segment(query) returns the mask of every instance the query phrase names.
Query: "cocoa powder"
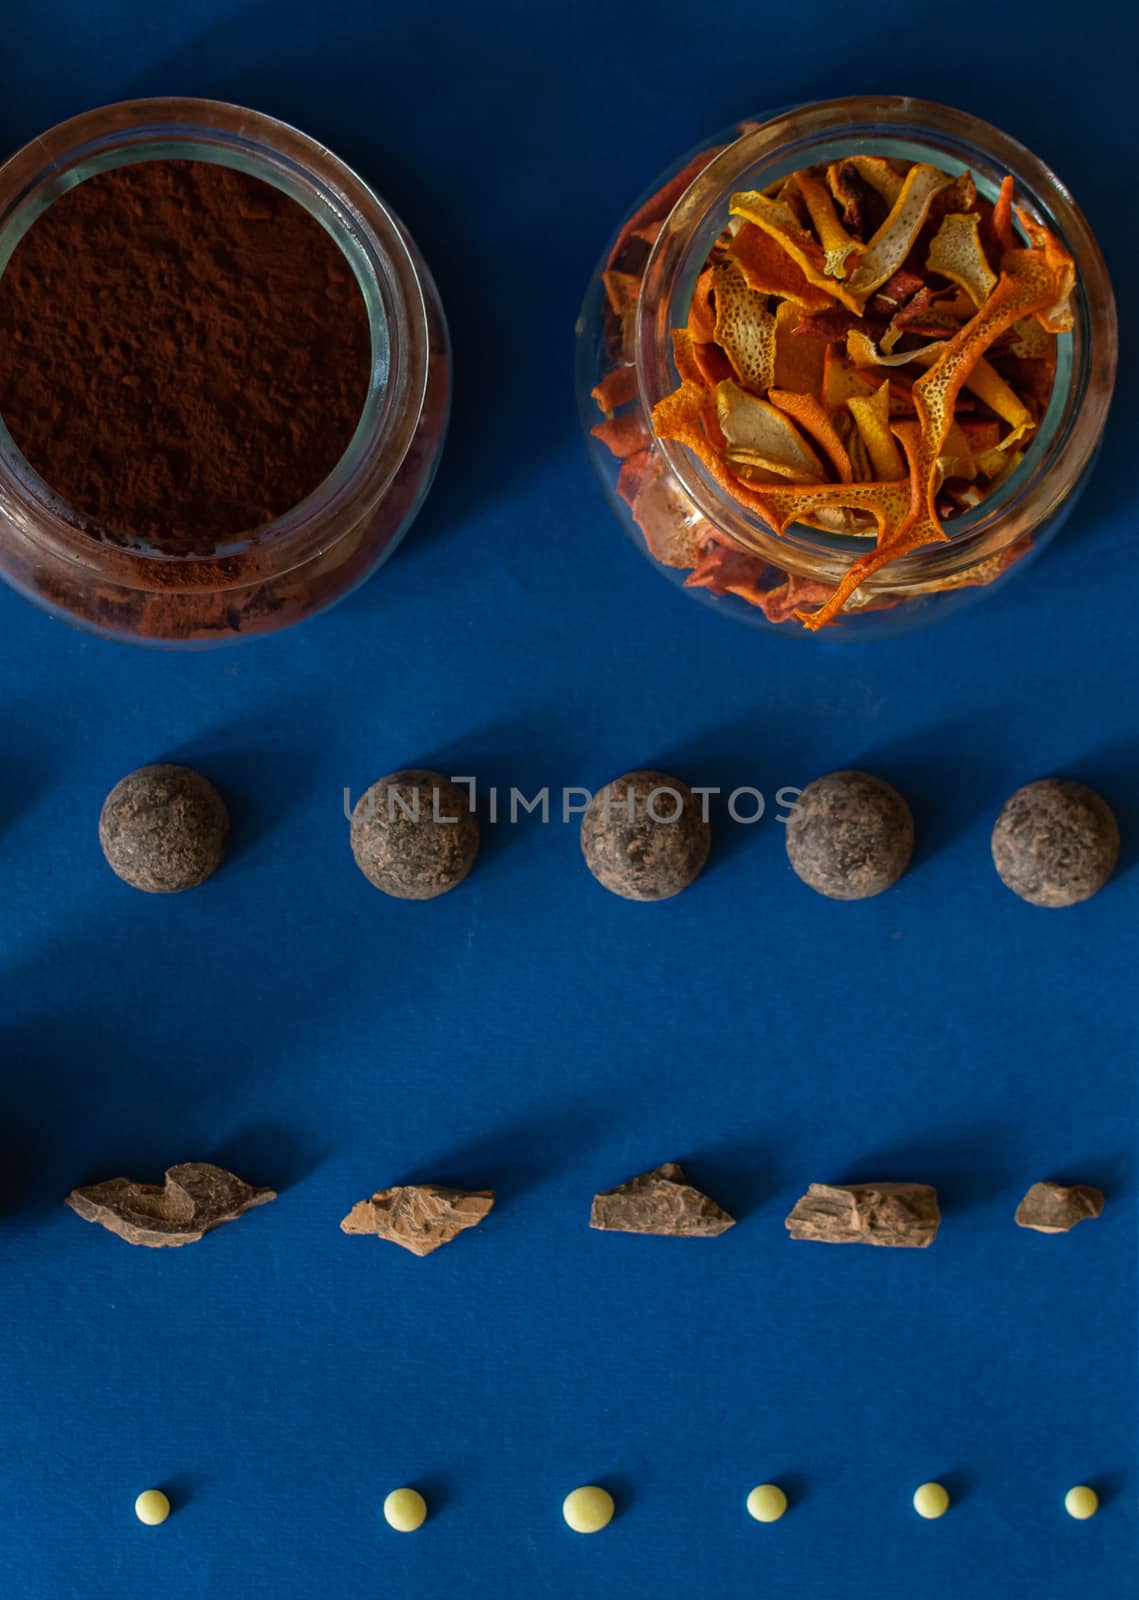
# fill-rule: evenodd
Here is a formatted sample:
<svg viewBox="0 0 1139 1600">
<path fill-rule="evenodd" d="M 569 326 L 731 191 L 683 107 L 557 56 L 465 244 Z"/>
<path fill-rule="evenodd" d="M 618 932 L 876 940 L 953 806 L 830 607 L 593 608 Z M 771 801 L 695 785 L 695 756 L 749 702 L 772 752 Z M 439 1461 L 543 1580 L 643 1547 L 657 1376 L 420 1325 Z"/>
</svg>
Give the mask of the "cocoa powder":
<svg viewBox="0 0 1139 1600">
<path fill-rule="evenodd" d="M 202 161 L 148 160 L 91 177 L 63 195 L 31 226 L 0 278 L 0 414 L 20 451 L 94 538 L 172 555 L 208 556 L 299 503 L 326 478 L 348 446 L 367 396 L 371 361 L 368 315 L 359 286 L 343 253 L 319 222 L 282 191 L 241 171 Z"/>
</svg>

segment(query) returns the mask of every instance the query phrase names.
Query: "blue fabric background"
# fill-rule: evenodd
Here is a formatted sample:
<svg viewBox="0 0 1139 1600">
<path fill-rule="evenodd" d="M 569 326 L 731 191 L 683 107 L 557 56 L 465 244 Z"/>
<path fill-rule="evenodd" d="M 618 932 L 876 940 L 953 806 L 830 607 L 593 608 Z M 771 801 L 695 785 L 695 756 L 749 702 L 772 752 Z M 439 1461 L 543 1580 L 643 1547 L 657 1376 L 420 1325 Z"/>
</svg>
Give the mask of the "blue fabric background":
<svg viewBox="0 0 1139 1600">
<path fill-rule="evenodd" d="M 3 49 L 0 141 L 6 150 L 93 103 L 179 91 L 241 101 L 295 122 L 355 163 L 404 216 L 436 270 L 453 326 L 458 384 L 452 438 L 429 506 L 396 559 L 341 609 L 291 635 L 216 655 L 156 657 L 78 636 L 0 592 L 2 1219 L 0 1234 L 0 1567 L 13 1600 L 227 1597 L 626 1600 L 654 1593 L 720 1600 L 1048 1600 L 1129 1594 L 1136 1540 L 1136 940 L 1139 759 L 1135 730 L 1134 336 L 1136 21 L 1119 7 L 996 7 L 608 3 L 226 4 L 9 0 Z M 588 272 L 625 205 L 676 153 L 754 107 L 870 89 L 905 91 L 958 104 L 1004 125 L 1057 167 L 1091 216 L 1123 293 L 1124 379 L 1096 478 L 1063 540 L 1006 591 L 938 630 L 854 649 L 754 635 L 694 605 L 652 574 L 610 520 L 578 439 L 571 388 L 572 326 Z M 411 762 L 479 775 L 484 785 L 596 784 L 650 762 L 696 781 L 776 789 L 849 764 L 883 773 L 911 798 L 922 841 L 914 870 L 893 893 L 860 906 L 824 903 L 789 874 L 779 823 L 719 827 L 712 867 L 690 893 L 656 908 L 611 899 L 583 871 L 573 827 L 498 826 L 465 888 L 430 907 L 385 900 L 354 869 L 341 795 Z M 201 765 L 233 801 L 233 860 L 200 892 L 156 901 L 120 886 L 101 861 L 94 828 L 103 794 L 131 767 L 165 757 Z M 1021 905 L 993 876 L 987 834 L 1008 791 L 1056 770 L 1094 782 L 1118 809 L 1127 841 L 1119 878 L 1087 907 L 1053 915 Z M 73 1184 L 207 1156 L 282 1190 L 279 1202 L 185 1252 L 135 1251 L 75 1219 L 60 1203 Z M 932 1252 L 823 1251 L 787 1242 L 781 1220 L 807 1181 L 862 1176 L 925 1178 L 941 1188 L 946 1224 Z M 489 1223 L 430 1261 L 337 1233 L 338 1218 L 373 1187 L 422 1176 L 499 1188 Z M 585 1226 L 592 1192 L 674 1157 L 743 1221 L 707 1245 L 599 1236 Z M 1021 1233 L 1010 1216 L 1027 1183 L 1048 1175 L 1099 1182 L 1110 1197 L 1103 1220 L 1060 1240 Z M 561 1495 L 583 1480 L 611 1485 L 621 1514 L 601 1539 L 575 1539 L 559 1521 Z M 413 1540 L 389 1533 L 378 1510 L 389 1487 L 423 1486 L 434 1516 Z M 745 1492 L 767 1478 L 786 1484 L 794 1509 L 775 1529 L 745 1518 Z M 932 1476 L 955 1492 L 949 1517 L 922 1525 L 908 1506 L 913 1486 Z M 177 1514 L 157 1532 L 134 1523 L 135 1493 L 166 1485 Z M 1104 1510 L 1082 1526 L 1063 1516 L 1062 1493 L 1081 1480 L 1099 1486 Z"/>
</svg>

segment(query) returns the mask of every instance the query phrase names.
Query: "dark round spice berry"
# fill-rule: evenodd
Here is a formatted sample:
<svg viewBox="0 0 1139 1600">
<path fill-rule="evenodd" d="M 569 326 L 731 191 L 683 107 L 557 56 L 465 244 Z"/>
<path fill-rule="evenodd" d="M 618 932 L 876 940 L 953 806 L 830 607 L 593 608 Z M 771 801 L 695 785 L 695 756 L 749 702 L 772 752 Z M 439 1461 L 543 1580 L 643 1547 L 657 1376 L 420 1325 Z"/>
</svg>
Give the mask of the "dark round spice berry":
<svg viewBox="0 0 1139 1600">
<path fill-rule="evenodd" d="M 992 833 L 992 857 L 1002 882 L 1022 899 L 1041 907 L 1065 907 L 1090 898 L 1106 884 L 1119 860 L 1120 838 L 1117 821 L 1105 801 L 1094 790 L 1074 781 L 1052 778 L 1029 783 L 1012 795 L 1003 808 Z"/>
<path fill-rule="evenodd" d="M 699 802 L 685 783 L 658 771 L 632 771 L 597 791 L 583 815 L 580 844 L 589 870 L 602 885 L 621 897 L 641 901 L 661 900 L 677 894 L 696 880 L 706 863 L 712 834 Z"/>
<path fill-rule="evenodd" d="M 886 781 L 859 771 L 839 771 L 813 781 L 802 793 L 786 828 L 786 848 L 791 865 L 800 879 L 821 894 L 834 899 L 853 900 L 872 897 L 891 887 L 906 870 L 914 848 L 914 823 L 907 802 Z"/>
<path fill-rule="evenodd" d="M 149 893 L 174 893 L 199 886 L 216 871 L 222 860 L 230 824 L 225 803 L 215 787 L 197 771 L 178 765 L 157 764 L 140 768 L 122 779 L 107 797 L 100 816 L 99 837 L 103 853 L 115 873 L 131 886 Z"/>
<path fill-rule="evenodd" d="M 387 894 L 401 899 L 424 900 L 444 894 L 462 881 L 474 865 L 480 842 L 479 824 L 466 793 L 444 775 L 424 769 L 399 770 L 377 781 L 360 799 L 353 812 L 350 837 L 356 863 L 370 882 Z"/>
</svg>

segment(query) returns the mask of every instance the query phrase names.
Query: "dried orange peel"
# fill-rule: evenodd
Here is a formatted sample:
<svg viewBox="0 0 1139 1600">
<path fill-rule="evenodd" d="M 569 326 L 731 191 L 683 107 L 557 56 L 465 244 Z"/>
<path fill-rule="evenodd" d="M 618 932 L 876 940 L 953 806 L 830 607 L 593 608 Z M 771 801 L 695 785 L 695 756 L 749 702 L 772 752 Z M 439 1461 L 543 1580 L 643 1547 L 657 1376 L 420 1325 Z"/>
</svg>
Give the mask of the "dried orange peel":
<svg viewBox="0 0 1139 1600">
<path fill-rule="evenodd" d="M 726 254 L 738 264 L 751 287 L 762 293 L 783 297 L 809 311 L 823 311 L 834 303 L 829 292 L 811 284 L 800 266 L 775 237 L 749 222 L 744 221 L 728 245 Z"/>
<path fill-rule="evenodd" d="M 860 310 L 871 293 L 890 278 L 903 264 L 924 223 L 934 196 L 949 186 L 952 180 L 938 169 L 925 163 L 915 163 L 907 175 L 887 217 L 868 244 L 848 282 L 854 309 Z"/>
<path fill-rule="evenodd" d="M 761 393 L 773 383 L 775 368 L 775 315 L 768 307 L 768 297 L 750 287 L 740 267 L 729 258 L 717 264 L 713 274 L 716 314 L 713 333 L 714 339 L 726 355 L 740 381 Z"/>
<path fill-rule="evenodd" d="M 757 191 L 743 191 L 732 196 L 730 204 L 731 214 L 743 218 L 775 239 L 800 269 L 807 282 L 824 291 L 852 310 L 860 310 L 860 302 L 847 286 L 826 270 L 827 257 L 823 246 L 809 230 L 802 225 L 786 200 L 769 197 Z"/>
<path fill-rule="evenodd" d="M 1016 207 L 1012 179 L 1003 182 L 994 200 L 980 197 L 973 176 L 857 152 L 730 197 L 730 219 L 698 278 L 685 326 L 672 332 L 679 387 L 655 406 L 647 444 L 635 382 L 628 373 L 607 374 L 593 392 L 606 417 L 593 430 L 623 462 L 618 487 L 633 506 L 651 549 L 668 565 L 692 564 L 691 585 L 742 597 L 776 621 L 794 616 L 811 631 L 833 622 L 847 606 L 860 610 L 995 577 L 1015 556 L 991 558 L 981 569 L 925 582 L 876 580 L 881 570 L 909 553 L 948 540 L 954 516 L 982 502 L 1020 461 L 1043 414 L 1057 370 L 1057 338 L 1073 326 L 1074 263 L 1062 244 L 1036 217 Z M 739 524 L 731 538 L 685 506 L 655 440 L 676 442 L 691 451 L 717 488 L 780 539 L 794 522 L 872 542 L 834 587 L 784 571 L 761 534 L 754 554 Z M 612 319 L 608 348 L 627 350 L 639 294 L 632 243 L 603 276 Z M 626 237 L 645 251 L 662 219 L 646 215 Z"/>
<path fill-rule="evenodd" d="M 841 279 L 846 277 L 849 269 L 865 251 L 867 246 L 859 240 L 851 237 L 838 219 L 831 194 L 824 182 L 805 171 L 797 174 L 796 183 L 824 253 L 823 270 L 827 276 Z"/>
<path fill-rule="evenodd" d="M 874 476 L 887 481 L 900 479 L 905 473 L 905 464 L 890 428 L 888 386 L 883 384 L 868 398 L 850 397 L 846 402 L 865 447 Z"/>
<path fill-rule="evenodd" d="M 730 380 L 717 385 L 715 396 L 718 420 L 730 453 L 741 453 L 762 458 L 751 463 L 778 472 L 784 467 L 789 469 L 786 475 L 799 474 L 799 481 L 825 481 L 825 471 L 819 458 L 795 426 L 787 412 L 770 401 L 751 394 Z"/>
<path fill-rule="evenodd" d="M 941 275 L 965 290 L 976 307 L 983 306 L 997 283 L 997 275 L 988 263 L 981 240 L 979 215 L 975 213 L 951 213 L 944 217 L 930 247 L 926 264 L 929 271 Z"/>
<path fill-rule="evenodd" d="M 841 483 L 852 482 L 853 473 L 849 454 L 826 409 L 813 394 L 772 388 L 768 396 L 770 403 L 782 410 L 798 424 L 802 432 L 810 437 L 826 454 Z"/>
</svg>

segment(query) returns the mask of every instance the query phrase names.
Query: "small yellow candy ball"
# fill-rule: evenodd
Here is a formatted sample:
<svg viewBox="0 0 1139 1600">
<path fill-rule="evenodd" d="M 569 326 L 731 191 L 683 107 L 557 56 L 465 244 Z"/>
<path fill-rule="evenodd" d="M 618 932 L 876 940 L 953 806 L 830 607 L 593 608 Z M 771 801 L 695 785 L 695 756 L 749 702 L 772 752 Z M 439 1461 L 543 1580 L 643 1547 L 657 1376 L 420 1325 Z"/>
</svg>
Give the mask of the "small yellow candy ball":
<svg viewBox="0 0 1139 1600">
<path fill-rule="evenodd" d="M 401 1487 L 390 1492 L 384 1501 L 383 1514 L 390 1527 L 399 1532 L 408 1533 L 418 1530 L 427 1518 L 427 1506 L 423 1496 L 413 1488 Z"/>
<path fill-rule="evenodd" d="M 612 1519 L 615 1508 L 612 1496 L 603 1488 L 596 1486 L 584 1486 L 576 1489 L 566 1496 L 563 1505 L 563 1515 L 566 1522 L 573 1531 L 584 1534 L 592 1534 L 606 1527 Z"/>
<path fill-rule="evenodd" d="M 928 1482 L 919 1486 L 913 1497 L 914 1508 L 921 1517 L 931 1520 L 939 1518 L 947 1511 L 950 1503 L 950 1497 L 943 1485 L 935 1482 Z"/>
<path fill-rule="evenodd" d="M 156 1526 L 162 1524 L 169 1516 L 171 1508 L 169 1498 L 159 1489 L 149 1489 L 139 1494 L 135 1502 L 135 1512 L 139 1521 L 148 1526 Z"/>
<path fill-rule="evenodd" d="M 760 1523 L 771 1523 L 780 1519 L 788 1508 L 787 1496 L 779 1486 L 774 1484 L 763 1484 L 752 1489 L 747 1498 L 746 1507 L 751 1517 Z"/>
<path fill-rule="evenodd" d="M 1089 1486 L 1077 1486 L 1070 1489 L 1065 1496 L 1064 1505 L 1069 1516 L 1078 1520 L 1085 1520 L 1093 1516 L 1098 1509 L 1099 1503 L 1097 1493 Z"/>
</svg>

